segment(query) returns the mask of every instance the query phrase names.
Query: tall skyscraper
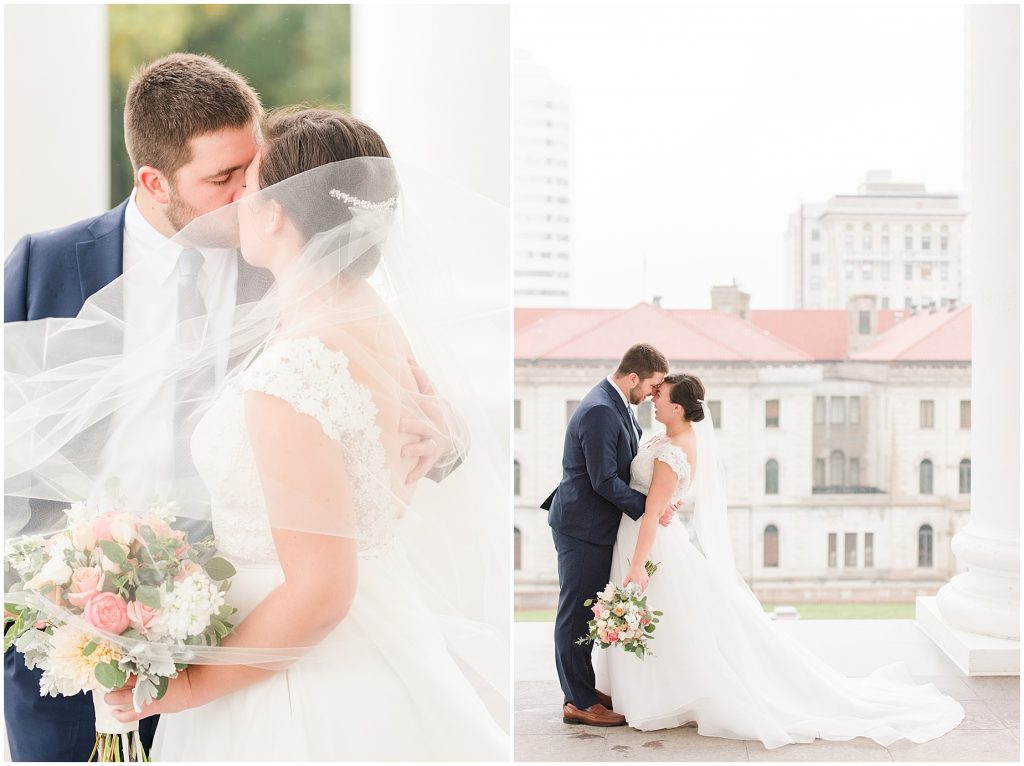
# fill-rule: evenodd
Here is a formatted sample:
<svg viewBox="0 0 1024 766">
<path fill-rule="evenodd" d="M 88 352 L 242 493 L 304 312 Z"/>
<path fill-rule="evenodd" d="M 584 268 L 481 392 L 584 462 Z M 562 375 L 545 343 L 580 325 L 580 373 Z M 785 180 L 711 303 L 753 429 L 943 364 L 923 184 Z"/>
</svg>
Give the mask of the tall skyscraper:
<svg viewBox="0 0 1024 766">
<path fill-rule="evenodd" d="M 514 65 L 515 128 L 514 132 L 515 220 L 514 274 L 515 305 L 526 307 L 564 307 L 570 304 L 573 291 L 571 232 L 571 173 L 570 150 L 571 129 L 568 90 L 553 81 L 544 67 L 534 61 L 524 52 L 517 52 Z"/>
</svg>

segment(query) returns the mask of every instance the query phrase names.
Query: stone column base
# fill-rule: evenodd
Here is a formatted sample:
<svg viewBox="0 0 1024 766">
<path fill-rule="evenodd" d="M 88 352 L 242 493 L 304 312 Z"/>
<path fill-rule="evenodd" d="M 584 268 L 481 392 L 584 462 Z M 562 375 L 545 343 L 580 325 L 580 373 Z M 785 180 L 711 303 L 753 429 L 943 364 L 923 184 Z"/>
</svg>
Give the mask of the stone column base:
<svg viewBox="0 0 1024 766">
<path fill-rule="evenodd" d="M 916 599 L 916 624 L 966 675 L 981 676 L 1020 675 L 1020 643 L 1016 641 L 969 633 L 949 625 L 939 611 L 936 597 L 922 597 Z"/>
</svg>

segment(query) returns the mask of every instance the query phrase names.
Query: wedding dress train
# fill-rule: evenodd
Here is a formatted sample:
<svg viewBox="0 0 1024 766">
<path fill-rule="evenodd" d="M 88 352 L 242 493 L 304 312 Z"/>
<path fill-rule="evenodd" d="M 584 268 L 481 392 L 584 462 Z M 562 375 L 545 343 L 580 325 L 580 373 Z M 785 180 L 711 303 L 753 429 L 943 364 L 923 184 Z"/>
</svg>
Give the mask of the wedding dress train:
<svg viewBox="0 0 1024 766">
<path fill-rule="evenodd" d="M 701 735 L 760 741 L 768 748 L 817 739 L 844 740 L 865 736 L 885 746 L 901 738 L 923 743 L 955 728 L 965 716 L 962 706 L 930 684 L 917 685 L 901 663 L 887 665 L 862 678 L 850 678 L 839 673 L 782 631 L 769 619 L 754 596 L 740 584 L 712 575 L 708 560 L 691 541 L 685 526 L 678 517 L 668 528 L 659 528 L 648 559 L 659 565 L 647 588 L 648 605 L 664 613 L 651 644 L 653 655 L 642 660 L 617 648 L 594 649 L 598 688 L 610 691 L 616 711 L 625 715 L 629 726 L 645 731 L 677 727 L 695 721 Z M 631 486 L 645 494 L 649 489 L 656 459 L 669 464 L 679 480 L 673 500 L 684 498 L 690 486 L 690 469 L 684 451 L 661 436 L 642 445 L 631 467 Z M 623 515 L 614 549 L 611 578 L 620 585 L 629 568 L 641 523 Z"/>
</svg>

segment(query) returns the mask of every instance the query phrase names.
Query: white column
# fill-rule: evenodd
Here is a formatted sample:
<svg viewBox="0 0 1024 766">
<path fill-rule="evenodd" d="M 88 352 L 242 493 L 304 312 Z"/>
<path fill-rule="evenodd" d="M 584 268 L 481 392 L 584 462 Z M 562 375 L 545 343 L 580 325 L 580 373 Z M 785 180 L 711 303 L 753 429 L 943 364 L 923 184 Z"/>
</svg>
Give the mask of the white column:
<svg viewBox="0 0 1024 766">
<path fill-rule="evenodd" d="M 972 263 L 972 485 L 970 523 L 952 539 L 953 554 L 968 569 L 942 588 L 935 600 L 919 599 L 917 622 L 969 674 L 1019 674 L 1019 620 L 1020 426 L 1019 165 L 1019 7 L 988 5 L 967 7 L 965 123 L 969 253 Z"/>
<path fill-rule="evenodd" d="M 503 205 L 509 205 L 509 121 L 510 117 L 509 12 L 504 5 L 388 5 L 364 4 L 352 6 L 352 59 L 351 72 L 353 112 L 374 126 L 382 135 L 394 156 L 436 171 Z"/>
<path fill-rule="evenodd" d="M 54 6 L 12 5 L 4 8 L 4 229 L 4 252 L 5 256 L 22 235 L 65 225 L 109 209 L 109 95 L 107 10 L 105 6 Z"/>
</svg>

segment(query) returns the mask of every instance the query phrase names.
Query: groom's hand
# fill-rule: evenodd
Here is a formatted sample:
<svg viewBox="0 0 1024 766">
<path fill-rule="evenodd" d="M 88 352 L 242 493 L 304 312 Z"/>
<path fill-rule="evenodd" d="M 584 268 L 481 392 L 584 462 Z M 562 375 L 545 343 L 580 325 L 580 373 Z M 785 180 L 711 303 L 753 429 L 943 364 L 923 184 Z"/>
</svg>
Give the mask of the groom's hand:
<svg viewBox="0 0 1024 766">
<path fill-rule="evenodd" d="M 659 519 L 659 524 L 664 527 L 666 527 L 670 525 L 674 519 L 679 508 L 683 505 L 683 501 L 681 500 L 667 506 L 665 510 Z"/>
<path fill-rule="evenodd" d="M 443 400 L 438 396 L 425 372 L 414 359 L 408 359 L 420 395 L 415 398 L 415 416 L 400 418 L 399 431 L 419 438 L 401 447 L 401 458 L 416 457 L 417 462 L 406 478 L 406 484 L 410 485 L 424 477 L 453 446 L 448 425 L 449 421 Z"/>
</svg>

